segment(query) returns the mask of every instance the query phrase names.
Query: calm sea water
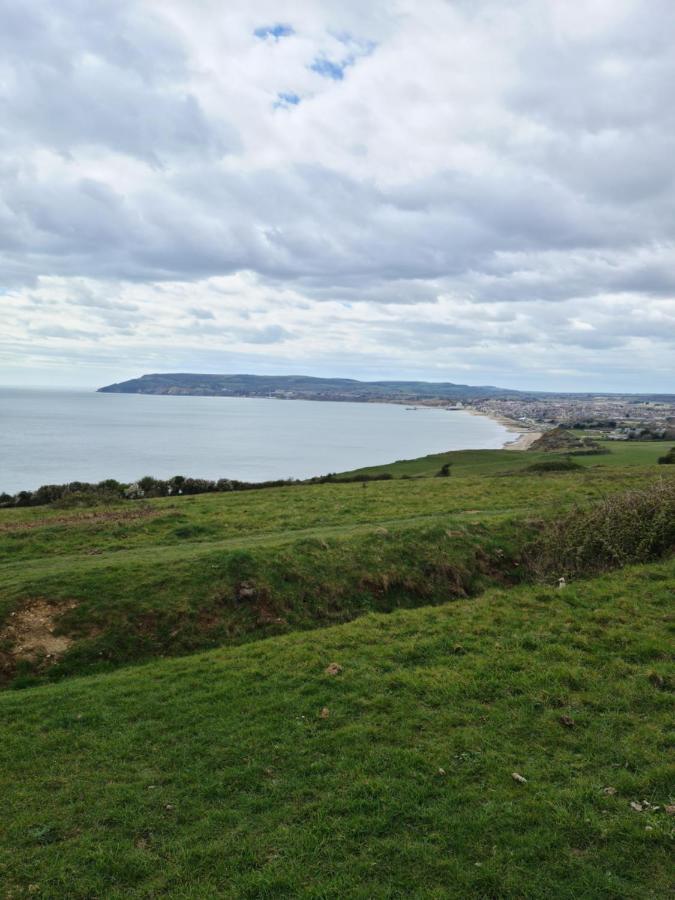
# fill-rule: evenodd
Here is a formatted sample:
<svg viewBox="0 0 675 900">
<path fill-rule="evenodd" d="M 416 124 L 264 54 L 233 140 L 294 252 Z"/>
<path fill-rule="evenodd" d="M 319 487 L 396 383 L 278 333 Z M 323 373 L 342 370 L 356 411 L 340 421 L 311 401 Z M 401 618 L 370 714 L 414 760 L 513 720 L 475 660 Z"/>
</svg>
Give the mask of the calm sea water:
<svg viewBox="0 0 675 900">
<path fill-rule="evenodd" d="M 419 408 L 415 412 L 398 405 L 205 397 L 180 397 L 0 388 L 0 491 L 14 492 L 47 484 L 77 480 L 94 482 L 110 477 L 129 482 L 148 474 L 165 479 L 176 474 L 210 478 L 226 477 L 251 481 L 290 477 L 302 478 L 449 450 L 473 448 L 497 448 L 512 437 L 499 423 L 464 412 Z"/>
</svg>

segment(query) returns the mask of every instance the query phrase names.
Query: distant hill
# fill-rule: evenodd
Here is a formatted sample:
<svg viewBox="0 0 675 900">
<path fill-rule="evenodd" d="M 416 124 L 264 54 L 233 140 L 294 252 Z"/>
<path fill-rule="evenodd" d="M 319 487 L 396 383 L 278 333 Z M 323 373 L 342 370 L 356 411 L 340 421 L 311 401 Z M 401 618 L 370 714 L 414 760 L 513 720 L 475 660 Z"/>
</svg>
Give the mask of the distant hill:
<svg viewBox="0 0 675 900">
<path fill-rule="evenodd" d="M 534 394 L 488 386 L 473 386 L 461 384 L 406 381 L 387 381 L 365 382 L 352 379 L 302 376 L 268 376 L 241 374 L 205 374 L 172 373 L 168 374 L 147 374 L 138 378 L 100 388 L 99 392 L 116 393 L 135 393 L 169 395 L 264 397 L 341 401 L 388 401 L 411 402 L 426 400 L 460 401 L 493 398 L 505 399 L 510 397 L 523 399 Z"/>
</svg>

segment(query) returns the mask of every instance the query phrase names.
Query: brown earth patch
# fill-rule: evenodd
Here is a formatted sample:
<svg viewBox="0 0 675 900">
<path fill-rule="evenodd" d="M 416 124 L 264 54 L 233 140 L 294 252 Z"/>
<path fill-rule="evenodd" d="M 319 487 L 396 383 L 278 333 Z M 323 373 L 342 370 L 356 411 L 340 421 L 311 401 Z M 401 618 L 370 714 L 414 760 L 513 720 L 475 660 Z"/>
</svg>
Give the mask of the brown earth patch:
<svg viewBox="0 0 675 900">
<path fill-rule="evenodd" d="M 159 515 L 166 514 L 164 510 L 148 507 L 133 507 L 128 509 L 96 511 L 76 514 L 52 516 L 24 521 L 10 522 L 0 522 L 0 532 L 30 530 L 43 527 L 77 525 L 96 525 L 102 523 L 106 523 L 122 521 L 130 521 L 155 517 Z"/>
<path fill-rule="evenodd" d="M 257 612 L 258 614 L 256 624 L 260 626 L 277 625 L 286 625 L 287 621 L 277 613 L 266 599 L 262 599 L 257 605 Z"/>
<path fill-rule="evenodd" d="M 58 634 L 58 621 L 63 614 L 77 605 L 75 601 L 66 601 L 52 602 L 43 598 L 37 598 L 27 602 L 23 607 L 10 613 L 0 629 L 0 668 L 11 672 L 15 663 L 21 660 L 36 662 L 43 660 L 53 662 L 63 655 L 73 643 L 73 639 L 63 634 Z"/>
</svg>

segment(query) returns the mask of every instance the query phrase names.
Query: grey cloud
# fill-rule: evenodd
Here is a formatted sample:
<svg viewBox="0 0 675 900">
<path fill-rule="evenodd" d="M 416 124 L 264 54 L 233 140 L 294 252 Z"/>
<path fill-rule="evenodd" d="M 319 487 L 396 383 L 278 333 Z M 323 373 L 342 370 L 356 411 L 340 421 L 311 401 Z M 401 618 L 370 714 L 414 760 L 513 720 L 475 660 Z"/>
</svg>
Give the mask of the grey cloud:
<svg viewBox="0 0 675 900">
<path fill-rule="evenodd" d="M 186 152 L 202 156 L 221 155 L 238 145 L 234 130 L 223 124 L 210 126 L 195 96 L 172 92 L 145 85 L 138 79 L 116 69 L 106 68 L 77 76 L 70 73 L 60 80 L 50 71 L 35 72 L 8 100 L 0 103 L 2 115 L 12 121 L 14 134 L 50 147 L 59 152 L 68 153 L 79 145 L 97 145 L 143 159 L 154 165 L 162 165 L 171 154 Z"/>
<path fill-rule="evenodd" d="M 94 310 L 103 312 L 114 311 L 117 313 L 135 313 L 139 312 L 139 307 L 137 304 L 129 303 L 114 299 L 98 297 L 83 298 L 81 297 L 70 297 L 69 300 L 78 306 L 90 308 Z"/>
<path fill-rule="evenodd" d="M 180 329 L 183 334 L 218 337 L 225 341 L 232 341 L 255 345 L 278 344 L 293 339 L 294 335 L 286 329 L 279 325 L 273 324 L 258 327 L 242 328 L 210 321 L 196 320 Z"/>
<path fill-rule="evenodd" d="M 18 4 L 10 0 L 0 0 L 0 15 L 3 25 L 0 35 L 1 58 L 29 68 L 36 63 L 61 71 L 72 70 L 75 62 L 85 54 L 90 54 L 120 68 L 133 70 L 147 79 L 154 77 L 173 78 L 185 70 L 187 58 L 179 35 L 165 24 L 164 20 L 132 0 L 98 0 L 95 8 L 86 0 L 59 0 L 55 2 L 28 0 Z"/>
<path fill-rule="evenodd" d="M 58 3 L 42 4 L 30 0 L 21 7 L 7 2 L 0 2 L 3 27 L 1 71 L 9 73 L 5 82 L 0 80 L 0 122 L 5 122 L 4 140 L 37 142 L 64 154 L 81 145 L 98 145 L 160 165 L 174 152 L 218 156 L 239 146 L 235 131 L 227 122 L 208 122 L 197 99 L 185 88 L 187 62 L 176 36 L 171 34 L 157 17 L 140 13 L 140 5 L 128 1 L 98 3 L 95 9 L 79 0 L 62 0 Z"/>
<path fill-rule="evenodd" d="M 96 333 L 79 329 L 55 324 L 53 325 L 40 325 L 31 327 L 31 332 L 42 337 L 72 339 L 81 338 L 96 339 Z"/>
<path fill-rule="evenodd" d="M 306 66 L 333 53 L 303 34 L 298 21 L 294 39 L 274 41 L 274 19 L 240 25 L 249 49 L 266 57 L 305 45 L 307 57 L 288 64 L 288 83 L 259 88 L 266 113 L 218 103 L 218 84 L 199 94 L 199 83 L 209 79 L 209 67 L 178 23 L 141 0 L 28 0 L 21 4 L 0 0 L 0 260 L 2 287 L 24 286 L 32 304 L 46 302 L 30 293 L 40 275 L 96 279 L 104 288 L 70 293 L 68 302 L 84 316 L 128 334 L 146 322 L 145 308 L 105 293 L 105 284 L 176 281 L 188 283 L 244 271 L 271 290 L 292 288 L 299 307 L 329 300 L 353 307 L 411 307 L 448 297 L 463 301 L 463 322 L 416 323 L 409 309 L 394 327 L 374 320 L 363 326 L 376 342 L 416 351 L 482 342 L 574 347 L 610 351 L 637 337 L 662 344 L 671 320 L 636 316 L 642 305 L 675 296 L 675 110 L 670 98 L 675 75 L 670 0 L 636 3 L 626 16 L 611 15 L 606 26 L 561 36 L 552 26 L 553 5 L 541 0 L 454 2 L 457 27 L 488 35 L 498 19 L 521 25 L 501 49 L 509 57 L 503 80 L 483 85 L 484 59 L 462 76 L 467 84 L 477 81 L 476 94 L 442 93 L 444 69 L 438 85 L 415 81 L 414 74 L 378 70 L 370 82 L 364 75 L 386 57 L 387 41 L 407 21 L 382 0 L 367 12 L 351 3 L 350 22 L 369 21 L 379 41 L 377 52 L 351 69 L 344 81 L 309 76 Z M 299 333 L 274 324 L 224 332 L 202 298 L 192 295 L 184 302 L 188 334 L 218 335 L 254 345 L 294 342 Z M 292 117 L 302 139 L 322 145 L 323 133 L 333 126 L 336 147 L 322 150 L 311 165 L 259 115 L 279 121 L 268 101 L 279 92 L 304 98 Z M 426 119 L 429 147 L 412 139 L 395 173 L 378 169 L 378 145 L 406 133 L 407 117 Z M 320 5 L 330 40 L 342 32 L 343 52 L 365 57 L 373 46 L 334 26 L 335 5 Z M 399 78 L 401 109 L 369 106 L 389 77 Z M 581 302 L 597 311 L 594 331 L 568 324 Z M 604 295 L 622 296 L 629 310 L 604 315 L 599 302 Z M 572 5 L 557 5 L 573 23 L 586 15 Z M 432 156 L 440 134 L 448 143 L 448 158 Z M 364 76 L 345 107 L 337 98 Z M 354 119 L 369 125 L 342 142 Z M 291 83 L 294 71 L 319 86 Z M 529 305 L 527 324 L 515 312 Z M 250 77 L 243 57 L 241 79 Z M 263 27 L 261 42 L 250 32 Z"/>
<path fill-rule="evenodd" d="M 543 15 L 532 15 L 531 42 L 519 53 L 519 76 L 517 84 L 509 90 L 508 98 L 513 107 L 534 119 L 570 131 L 588 131 L 596 134 L 604 129 L 622 130 L 652 124 L 658 119 L 673 121 L 672 103 L 667 102 L 674 66 L 671 36 L 672 6 L 669 0 L 654 0 L 647 6 L 635 2 L 626 16 L 621 16 L 619 6 L 615 23 L 583 37 L 560 39 L 542 6 Z M 582 24 L 589 11 L 579 6 L 568 11 Z"/>
<path fill-rule="evenodd" d="M 250 269 L 276 282 L 292 281 L 316 299 L 367 300 L 371 302 L 429 302 L 436 294 L 438 283 L 481 300 L 561 299 L 606 290 L 670 291 L 672 279 L 668 267 L 640 267 L 632 258 L 650 235 L 648 228 L 630 244 L 625 213 L 581 210 L 575 216 L 555 217 L 556 203 L 519 204 L 513 195 L 493 209 L 477 195 L 473 208 L 467 195 L 425 212 L 402 210 L 370 188 L 327 177 L 320 202 L 312 201 L 323 174 L 315 171 L 310 177 L 293 174 L 263 181 L 257 188 L 214 175 L 210 190 L 183 190 L 134 198 L 122 197 L 107 185 L 85 181 L 72 185 L 43 185 L 24 178 L 8 187 L 4 195 L 18 225 L 6 257 L 18 280 L 33 274 L 85 275 L 134 280 L 191 279 Z M 498 254 L 513 251 L 535 254 L 527 265 L 540 266 L 528 275 L 523 272 L 521 259 L 514 270 L 498 262 Z M 580 250 L 565 263 L 563 272 L 535 256 L 539 251 Z M 602 248 L 623 250 L 619 266 L 594 266 L 593 256 Z M 251 208 L 267 217 L 267 226 L 263 232 L 246 215 Z M 284 215 L 270 207 L 266 194 L 269 188 Z M 346 194 L 353 207 L 335 218 Z M 16 248 L 17 234 L 22 236 L 24 246 Z"/>
<path fill-rule="evenodd" d="M 90 179 L 67 185 L 45 184 L 25 173 L 6 184 L 3 197 L 17 227 L 6 226 L 13 239 L 7 250 L 10 271 L 14 260 L 18 278 L 32 269 L 47 273 L 142 279 L 189 279 L 249 269 L 272 279 L 296 280 L 322 297 L 386 294 L 381 285 L 391 284 L 391 294 L 399 293 L 402 281 L 408 281 L 407 302 L 430 294 L 429 282 L 441 278 L 467 279 L 471 273 L 490 272 L 499 253 L 573 250 L 591 254 L 603 249 L 622 249 L 629 261 L 632 252 L 667 233 L 666 224 L 651 212 L 636 224 L 634 211 L 604 204 L 593 204 L 561 187 L 523 176 L 519 184 L 444 176 L 389 192 L 316 167 L 239 177 L 206 167 L 200 173 L 168 175 L 161 190 L 146 190 L 138 196 L 122 196 L 111 186 Z M 508 299 L 513 298 L 519 279 L 502 267 Z M 543 290 L 551 277 L 545 268 L 538 275 Z M 559 282 L 550 286 L 555 299 L 566 286 Z"/>
<path fill-rule="evenodd" d="M 270 325 L 257 329 L 234 329 L 233 332 L 242 342 L 250 344 L 274 344 L 283 342 L 292 338 L 293 336 L 291 332 L 279 325 Z"/>
</svg>

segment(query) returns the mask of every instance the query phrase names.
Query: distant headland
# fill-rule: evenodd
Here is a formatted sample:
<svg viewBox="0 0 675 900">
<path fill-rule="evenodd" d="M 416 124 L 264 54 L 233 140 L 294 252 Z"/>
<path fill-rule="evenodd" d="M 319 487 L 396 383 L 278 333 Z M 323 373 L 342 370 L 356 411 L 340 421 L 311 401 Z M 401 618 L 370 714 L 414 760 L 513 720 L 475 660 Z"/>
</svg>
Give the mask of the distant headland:
<svg viewBox="0 0 675 900">
<path fill-rule="evenodd" d="M 441 402 L 495 398 L 524 398 L 527 393 L 490 386 L 474 386 L 462 384 L 415 381 L 380 381 L 366 382 L 353 379 L 303 376 L 273 376 L 242 374 L 206 374 L 171 373 L 167 374 L 147 374 L 137 378 L 99 388 L 100 393 L 133 393 L 181 396 L 265 397 L 295 399 L 364 402 L 419 402 L 436 400 Z"/>
</svg>

